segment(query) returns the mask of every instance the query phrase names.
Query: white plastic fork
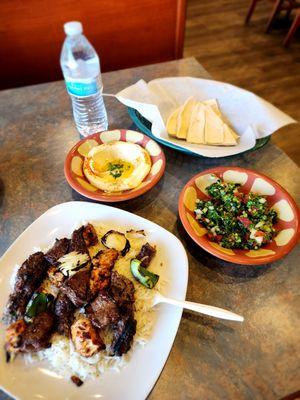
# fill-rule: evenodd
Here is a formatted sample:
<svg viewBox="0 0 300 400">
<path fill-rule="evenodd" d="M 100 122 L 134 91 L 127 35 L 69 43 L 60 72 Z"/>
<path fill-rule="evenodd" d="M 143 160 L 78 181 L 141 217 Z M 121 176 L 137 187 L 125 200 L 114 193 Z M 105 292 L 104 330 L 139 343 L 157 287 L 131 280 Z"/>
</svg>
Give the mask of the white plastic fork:
<svg viewBox="0 0 300 400">
<path fill-rule="evenodd" d="M 181 301 L 170 298 L 165 297 L 160 294 L 156 294 L 153 302 L 153 306 L 154 306 L 160 303 L 165 303 L 173 305 L 200 313 L 208 315 L 217 318 L 241 322 L 245 319 L 243 317 L 232 312 L 227 310 L 212 306 L 188 301 Z"/>
</svg>

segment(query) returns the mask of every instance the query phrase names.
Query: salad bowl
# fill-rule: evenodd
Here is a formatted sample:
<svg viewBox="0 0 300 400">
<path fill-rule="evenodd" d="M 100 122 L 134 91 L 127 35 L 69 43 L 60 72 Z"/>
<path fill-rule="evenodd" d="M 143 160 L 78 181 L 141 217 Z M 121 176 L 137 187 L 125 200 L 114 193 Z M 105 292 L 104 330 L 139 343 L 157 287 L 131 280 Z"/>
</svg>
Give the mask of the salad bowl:
<svg viewBox="0 0 300 400">
<path fill-rule="evenodd" d="M 190 179 L 181 192 L 178 206 L 180 219 L 186 231 L 195 242 L 206 251 L 219 258 L 236 264 L 255 265 L 271 263 L 280 259 L 289 253 L 299 240 L 299 210 L 294 200 L 285 189 L 272 179 L 256 171 L 237 167 L 218 167 L 203 171 Z M 240 191 L 247 195 L 251 192 L 263 196 L 266 200 L 270 208 L 275 210 L 277 214 L 277 219 L 274 224 L 275 234 L 272 240 L 268 243 L 264 244 L 258 249 L 248 249 L 226 248 L 215 241 L 211 240 L 206 229 L 196 218 L 195 208 L 197 199 L 204 200 L 210 199 L 205 189 L 214 182 L 218 177 L 225 182 L 237 183 L 240 184 Z"/>
</svg>

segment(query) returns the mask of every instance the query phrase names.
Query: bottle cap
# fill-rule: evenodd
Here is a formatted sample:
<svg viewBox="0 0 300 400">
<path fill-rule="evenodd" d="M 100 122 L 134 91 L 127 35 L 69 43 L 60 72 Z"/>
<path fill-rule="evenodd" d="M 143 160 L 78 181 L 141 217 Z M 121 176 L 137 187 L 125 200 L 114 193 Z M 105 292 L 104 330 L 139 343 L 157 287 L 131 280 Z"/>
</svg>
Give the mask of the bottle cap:
<svg viewBox="0 0 300 400">
<path fill-rule="evenodd" d="M 64 30 L 66 34 L 67 35 L 69 36 L 78 35 L 82 33 L 83 29 L 81 22 L 77 21 L 71 21 L 64 24 Z"/>
</svg>

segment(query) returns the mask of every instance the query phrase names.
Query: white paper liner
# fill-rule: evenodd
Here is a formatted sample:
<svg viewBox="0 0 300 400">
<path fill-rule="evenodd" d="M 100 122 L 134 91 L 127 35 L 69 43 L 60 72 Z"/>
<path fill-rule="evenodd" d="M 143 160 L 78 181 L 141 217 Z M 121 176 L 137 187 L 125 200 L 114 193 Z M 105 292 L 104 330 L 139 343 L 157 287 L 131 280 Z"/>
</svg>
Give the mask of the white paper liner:
<svg viewBox="0 0 300 400">
<path fill-rule="evenodd" d="M 147 84 L 143 79 L 119 92 L 116 96 L 120 102 L 129 107 L 136 109 L 141 115 L 152 123 L 152 134 L 163 141 L 175 144 L 203 156 L 210 157 L 223 157 L 241 153 L 254 147 L 257 139 L 267 137 L 282 127 L 297 121 L 290 117 L 268 102 L 253 93 L 229 84 L 212 80 L 187 77 L 170 77 L 172 78 L 154 79 Z M 234 129 L 240 136 L 237 146 L 213 146 L 193 144 L 170 137 L 167 132 L 165 124 L 168 116 L 190 96 L 194 96 L 197 100 L 217 99 L 223 117 Z"/>
</svg>

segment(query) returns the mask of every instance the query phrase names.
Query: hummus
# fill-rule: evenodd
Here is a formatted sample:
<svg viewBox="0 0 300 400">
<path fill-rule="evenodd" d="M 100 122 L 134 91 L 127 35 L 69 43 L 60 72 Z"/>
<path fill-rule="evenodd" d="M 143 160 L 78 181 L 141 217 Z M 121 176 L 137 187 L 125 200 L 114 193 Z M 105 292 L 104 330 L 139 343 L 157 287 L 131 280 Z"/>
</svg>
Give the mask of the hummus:
<svg viewBox="0 0 300 400">
<path fill-rule="evenodd" d="M 141 184 L 145 177 L 149 174 L 151 167 L 151 159 L 149 154 L 145 149 L 138 145 L 133 143 L 120 141 L 114 141 L 109 143 L 100 145 L 92 148 L 85 159 L 83 165 L 83 171 L 86 177 L 91 184 L 100 189 L 107 192 L 117 192 L 135 188 Z"/>
</svg>

